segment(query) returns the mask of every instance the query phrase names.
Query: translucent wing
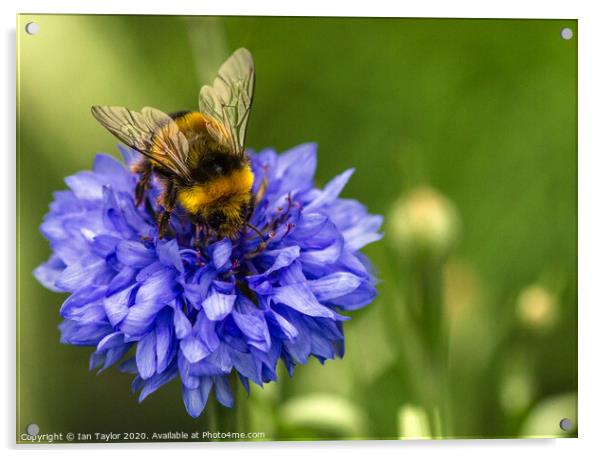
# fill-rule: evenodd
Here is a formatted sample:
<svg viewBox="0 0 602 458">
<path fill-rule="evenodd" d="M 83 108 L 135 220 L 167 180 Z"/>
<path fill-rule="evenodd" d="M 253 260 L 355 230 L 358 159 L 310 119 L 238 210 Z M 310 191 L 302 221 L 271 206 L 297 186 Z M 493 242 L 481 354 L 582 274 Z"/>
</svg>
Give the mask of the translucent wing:
<svg viewBox="0 0 602 458">
<path fill-rule="evenodd" d="M 170 116 L 155 108 L 145 107 L 139 112 L 129 110 L 123 107 L 113 106 L 93 106 L 91 110 L 92 114 L 103 126 L 124 143 L 130 147 L 135 149 L 157 163 L 164 168 L 184 180 L 191 181 L 186 161 L 188 154 L 189 147 L 187 139 Z"/>
<path fill-rule="evenodd" d="M 201 88 L 199 99 L 199 107 L 201 112 L 217 119 L 225 128 L 225 133 L 209 127 L 212 135 L 219 141 L 230 145 L 233 152 L 238 155 L 243 155 L 246 130 L 253 98 L 255 79 L 255 72 L 253 59 L 251 54 L 246 48 L 239 48 L 222 64 L 212 85 L 206 85 Z"/>
</svg>

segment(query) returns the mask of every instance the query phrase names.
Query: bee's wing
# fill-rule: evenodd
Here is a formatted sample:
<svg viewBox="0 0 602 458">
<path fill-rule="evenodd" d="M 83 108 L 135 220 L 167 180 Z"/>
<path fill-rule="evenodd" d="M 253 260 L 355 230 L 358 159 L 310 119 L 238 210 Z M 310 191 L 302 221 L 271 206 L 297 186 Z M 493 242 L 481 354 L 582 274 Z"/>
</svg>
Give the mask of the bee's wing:
<svg viewBox="0 0 602 458">
<path fill-rule="evenodd" d="M 159 110 L 151 107 L 145 107 L 139 112 L 129 110 L 123 107 L 113 106 L 93 106 L 91 110 L 94 117 L 108 130 L 120 140 L 128 146 L 135 149 L 159 164 L 184 180 L 189 181 L 190 177 L 186 161 L 189 148 L 188 141 L 171 117 Z"/>
<path fill-rule="evenodd" d="M 253 99 L 255 79 L 255 71 L 253 59 L 251 54 L 246 48 L 239 48 L 223 63 L 213 84 L 202 86 L 199 96 L 199 107 L 201 112 L 215 118 L 224 125 L 228 138 L 223 133 L 216 129 L 210 129 L 212 134 L 218 141 L 230 145 L 233 152 L 238 155 L 243 155 L 247 124 Z"/>
</svg>

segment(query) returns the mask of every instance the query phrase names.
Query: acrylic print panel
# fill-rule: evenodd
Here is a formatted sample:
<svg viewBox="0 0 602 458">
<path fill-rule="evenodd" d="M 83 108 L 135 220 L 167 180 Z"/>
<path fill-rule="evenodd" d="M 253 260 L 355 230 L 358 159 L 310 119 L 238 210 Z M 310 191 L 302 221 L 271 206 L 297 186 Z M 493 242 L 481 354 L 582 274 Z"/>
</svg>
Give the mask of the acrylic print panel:
<svg viewBox="0 0 602 458">
<path fill-rule="evenodd" d="M 573 437 L 577 435 L 577 184 L 576 105 L 577 22 L 572 20 L 511 20 L 21 15 L 18 19 L 18 271 L 17 442 L 41 442 L 493 438 L 512 437 Z"/>
</svg>

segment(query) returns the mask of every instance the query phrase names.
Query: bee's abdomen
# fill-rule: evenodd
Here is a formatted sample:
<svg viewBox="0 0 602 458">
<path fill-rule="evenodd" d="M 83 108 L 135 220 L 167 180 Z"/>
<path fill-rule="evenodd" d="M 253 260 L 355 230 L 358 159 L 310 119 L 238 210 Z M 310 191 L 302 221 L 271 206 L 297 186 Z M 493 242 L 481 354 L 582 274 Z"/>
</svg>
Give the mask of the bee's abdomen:
<svg viewBox="0 0 602 458">
<path fill-rule="evenodd" d="M 226 211 L 231 211 L 230 206 L 235 206 L 239 212 L 240 207 L 250 199 L 254 176 L 248 164 L 244 164 L 241 168 L 236 169 L 227 174 L 216 175 L 204 181 L 200 181 L 191 186 L 183 187 L 178 191 L 178 198 L 181 204 L 187 212 L 195 215 L 204 213 L 208 207 L 222 207 Z"/>
</svg>

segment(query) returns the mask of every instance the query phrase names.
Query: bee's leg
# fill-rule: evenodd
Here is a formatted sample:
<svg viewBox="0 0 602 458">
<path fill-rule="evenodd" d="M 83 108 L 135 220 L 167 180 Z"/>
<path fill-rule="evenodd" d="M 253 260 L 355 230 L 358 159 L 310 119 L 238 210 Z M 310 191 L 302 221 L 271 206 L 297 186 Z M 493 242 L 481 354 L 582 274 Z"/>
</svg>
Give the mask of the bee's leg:
<svg viewBox="0 0 602 458">
<path fill-rule="evenodd" d="M 171 181 L 167 181 L 165 185 L 165 189 L 159 199 L 159 203 L 163 206 L 164 210 L 160 214 L 158 220 L 159 238 L 163 238 L 167 234 L 169 227 L 169 223 L 172 211 L 175 206 L 177 194 L 175 184 Z"/>
<path fill-rule="evenodd" d="M 146 192 L 148 188 L 150 179 L 152 174 L 152 166 L 151 162 L 147 158 L 143 158 L 137 163 L 132 166 L 132 171 L 140 175 L 140 179 L 136 186 L 135 193 L 135 203 L 137 207 L 141 205 L 144 200 Z"/>
<path fill-rule="evenodd" d="M 264 234 L 257 228 L 253 225 L 247 221 L 246 226 L 256 233 L 261 241 L 265 240 L 264 239 Z"/>
<path fill-rule="evenodd" d="M 159 237 L 160 239 L 164 238 L 168 231 L 169 223 L 171 215 L 171 211 L 165 210 L 160 214 L 158 223 L 159 233 Z"/>
<path fill-rule="evenodd" d="M 246 226 L 256 233 L 260 242 L 256 248 L 250 253 L 245 256 L 246 259 L 250 259 L 254 257 L 265 250 L 267 246 L 266 240 L 265 239 L 265 235 L 257 228 L 248 222 L 247 221 Z M 269 233 L 267 237 L 270 237 Z"/>
</svg>

